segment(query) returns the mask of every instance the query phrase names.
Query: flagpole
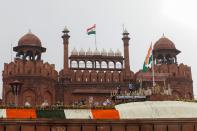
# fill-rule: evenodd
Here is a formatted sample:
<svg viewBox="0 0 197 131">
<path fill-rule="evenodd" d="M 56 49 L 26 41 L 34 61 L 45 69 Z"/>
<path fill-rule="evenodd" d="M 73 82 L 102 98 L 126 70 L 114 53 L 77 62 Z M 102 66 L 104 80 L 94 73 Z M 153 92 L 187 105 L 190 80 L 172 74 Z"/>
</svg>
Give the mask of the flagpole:
<svg viewBox="0 0 197 131">
<path fill-rule="evenodd" d="M 12 61 L 12 42 L 11 45 L 11 52 L 10 50 L 11 56 L 11 63 Z"/>
<path fill-rule="evenodd" d="M 155 85 L 155 78 L 154 65 L 153 52 L 152 44 L 151 42 L 152 54 L 152 75 L 153 79 L 152 77 L 153 83 L 153 88 Z"/>
<path fill-rule="evenodd" d="M 95 34 L 95 46 L 97 50 L 96 38 L 96 32 Z"/>
</svg>

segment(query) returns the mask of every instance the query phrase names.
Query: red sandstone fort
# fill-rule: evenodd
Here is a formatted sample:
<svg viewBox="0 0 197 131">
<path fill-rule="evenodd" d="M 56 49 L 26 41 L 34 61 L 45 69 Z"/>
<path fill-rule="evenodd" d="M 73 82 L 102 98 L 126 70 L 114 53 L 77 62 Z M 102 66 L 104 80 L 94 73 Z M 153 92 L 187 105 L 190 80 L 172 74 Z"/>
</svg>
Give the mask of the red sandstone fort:
<svg viewBox="0 0 197 131">
<path fill-rule="evenodd" d="M 3 77 L 3 99 L 2 101 L 4 105 L 9 105 L 10 103 L 14 103 L 14 95 L 13 95 L 10 87 L 10 83 L 17 80 L 23 83 L 22 87 L 18 96 L 18 102 L 19 106 L 23 106 L 27 101 L 33 106 L 40 105 L 45 101 L 47 101 L 49 105 L 53 105 L 58 101 L 66 105 L 68 105 L 80 100 L 87 100 L 91 95 L 94 99 L 94 101 L 100 102 L 111 96 L 113 91 L 119 87 L 122 93 L 129 92 L 128 84 L 131 83 L 138 85 L 144 90 L 148 89 L 152 84 L 151 73 L 152 73 L 150 68 L 148 72 L 143 72 L 140 70 L 135 74 L 130 68 L 129 39 L 130 41 L 129 33 L 125 30 L 122 35 L 123 56 L 119 50 L 115 51 L 110 50 L 108 53 L 106 50 L 99 51 L 97 48 L 93 51 L 89 50 L 85 51 L 82 49 L 78 52 L 75 48 L 69 53 L 69 42 L 69 30 L 65 28 L 62 36 L 64 48 L 64 67 L 59 73 L 55 68 L 55 64 L 50 64 L 42 60 L 42 53 L 46 52 L 46 48 L 42 47 L 41 41 L 37 36 L 30 32 L 20 38 L 17 46 L 12 49 L 17 53 L 14 61 L 4 64 Z M 153 54 L 155 77 L 155 81 L 160 90 L 171 89 L 171 95 L 157 93 L 150 95 L 150 100 L 164 100 L 187 99 L 193 99 L 193 84 L 191 70 L 189 66 L 178 63 L 177 56 L 180 52 L 175 46 L 173 42 L 164 36 L 162 36 L 154 45 Z"/>
</svg>

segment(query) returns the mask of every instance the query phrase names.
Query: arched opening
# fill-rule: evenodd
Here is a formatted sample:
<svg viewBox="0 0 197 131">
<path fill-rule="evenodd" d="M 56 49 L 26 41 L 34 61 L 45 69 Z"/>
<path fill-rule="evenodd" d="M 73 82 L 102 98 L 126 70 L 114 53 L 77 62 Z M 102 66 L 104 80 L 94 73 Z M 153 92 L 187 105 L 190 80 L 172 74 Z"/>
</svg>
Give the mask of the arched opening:
<svg viewBox="0 0 197 131">
<path fill-rule="evenodd" d="M 157 57 L 157 64 L 161 64 L 164 63 L 164 58 L 162 54 L 159 54 Z"/>
<path fill-rule="evenodd" d="M 86 64 L 87 69 L 88 68 L 92 68 L 93 66 L 93 65 L 92 61 L 87 61 Z"/>
<path fill-rule="evenodd" d="M 174 60 L 174 58 L 169 54 L 166 55 L 166 60 L 167 64 L 171 64 L 175 63 Z"/>
<path fill-rule="evenodd" d="M 110 61 L 109 64 L 109 68 L 112 69 L 114 68 L 114 62 Z"/>
<path fill-rule="evenodd" d="M 96 63 L 95 67 L 97 68 L 100 68 L 100 64 L 97 60 Z"/>
<path fill-rule="evenodd" d="M 31 51 L 27 51 L 26 54 L 26 60 L 33 60 L 34 59 L 33 56 L 33 52 Z"/>
<path fill-rule="evenodd" d="M 83 61 L 79 61 L 79 68 L 85 68 L 85 62 Z"/>
<path fill-rule="evenodd" d="M 23 93 L 22 97 L 23 95 L 23 101 L 22 102 L 24 103 L 22 103 L 24 106 L 27 101 L 31 106 L 35 106 L 36 104 L 36 102 L 35 97 L 36 99 L 35 94 L 32 90 L 27 90 Z"/>
<path fill-rule="evenodd" d="M 77 61 L 72 61 L 71 63 L 71 67 L 74 68 L 78 68 L 78 64 Z"/>
<path fill-rule="evenodd" d="M 52 103 L 52 94 L 48 91 L 47 90 L 44 94 L 44 101 L 47 102 L 50 106 Z"/>
<path fill-rule="evenodd" d="M 121 69 L 122 68 L 122 64 L 120 62 L 116 62 L 116 67 L 117 69 Z"/>
<path fill-rule="evenodd" d="M 5 100 L 7 105 L 14 105 L 15 103 L 15 101 L 13 93 L 11 91 L 7 93 L 5 98 L 7 99 Z"/>
<path fill-rule="evenodd" d="M 35 60 L 41 60 L 41 53 L 37 52 L 36 52 L 35 56 Z"/>
<path fill-rule="evenodd" d="M 22 59 L 24 55 L 23 51 L 21 51 L 17 53 L 16 56 L 18 58 Z"/>
<path fill-rule="evenodd" d="M 107 63 L 104 61 L 102 61 L 101 64 L 101 68 L 107 68 Z"/>
</svg>

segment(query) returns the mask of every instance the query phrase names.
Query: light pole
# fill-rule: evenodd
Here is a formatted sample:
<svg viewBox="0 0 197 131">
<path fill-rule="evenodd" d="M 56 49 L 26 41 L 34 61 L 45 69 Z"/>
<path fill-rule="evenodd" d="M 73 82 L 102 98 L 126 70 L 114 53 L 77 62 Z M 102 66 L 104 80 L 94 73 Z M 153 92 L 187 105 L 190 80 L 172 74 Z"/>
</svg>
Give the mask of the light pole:
<svg viewBox="0 0 197 131">
<path fill-rule="evenodd" d="M 18 96 L 20 92 L 21 88 L 23 84 L 23 83 L 17 80 L 14 81 L 10 83 L 9 83 L 11 88 L 11 92 L 12 92 L 15 98 L 15 105 L 17 108 L 18 104 Z"/>
</svg>

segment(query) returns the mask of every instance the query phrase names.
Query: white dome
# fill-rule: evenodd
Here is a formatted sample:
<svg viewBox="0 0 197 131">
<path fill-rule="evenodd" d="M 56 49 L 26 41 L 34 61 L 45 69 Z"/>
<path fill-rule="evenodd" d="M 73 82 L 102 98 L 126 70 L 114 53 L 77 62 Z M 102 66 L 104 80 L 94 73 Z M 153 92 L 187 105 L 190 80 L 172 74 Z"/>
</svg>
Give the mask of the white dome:
<svg viewBox="0 0 197 131">
<path fill-rule="evenodd" d="M 107 56 L 107 52 L 103 47 L 101 54 L 103 56 Z"/>
<path fill-rule="evenodd" d="M 121 53 L 118 48 L 116 52 L 115 51 L 115 56 L 121 56 Z"/>
<path fill-rule="evenodd" d="M 87 52 L 86 51 L 86 55 L 92 55 L 92 52 L 90 48 L 89 48 Z"/>
<path fill-rule="evenodd" d="M 71 55 L 78 55 L 78 52 L 76 48 L 74 48 L 71 53 Z"/>
<path fill-rule="evenodd" d="M 114 53 L 111 48 L 108 53 L 108 56 L 114 56 Z"/>
<path fill-rule="evenodd" d="M 79 52 L 79 55 L 85 55 L 85 52 L 82 47 Z"/>
<path fill-rule="evenodd" d="M 94 52 L 94 55 L 100 55 L 100 53 L 97 48 L 96 48 Z"/>
</svg>

